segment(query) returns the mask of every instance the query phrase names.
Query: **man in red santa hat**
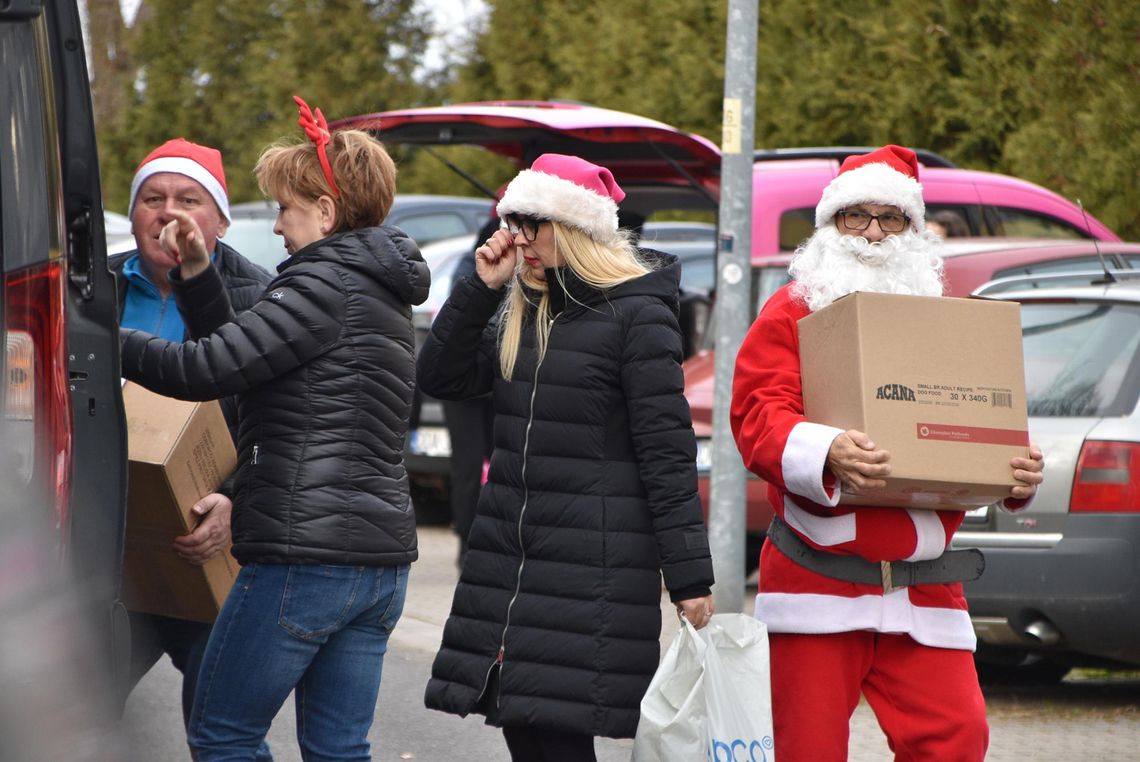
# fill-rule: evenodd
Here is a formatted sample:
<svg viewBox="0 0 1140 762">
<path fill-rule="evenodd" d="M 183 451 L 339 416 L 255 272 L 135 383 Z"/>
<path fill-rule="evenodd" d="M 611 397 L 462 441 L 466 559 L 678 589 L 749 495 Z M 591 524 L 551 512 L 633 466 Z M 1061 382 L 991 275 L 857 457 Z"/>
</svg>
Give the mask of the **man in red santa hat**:
<svg viewBox="0 0 1140 762">
<path fill-rule="evenodd" d="M 178 308 L 170 283 L 182 281 L 177 260 L 159 243 L 162 230 L 176 218 L 194 224 L 223 283 L 235 313 L 252 307 L 271 280 L 270 274 L 221 241 L 232 221 L 221 151 L 177 137 L 153 149 L 138 166 L 131 185 L 128 212 L 137 249 L 108 258 L 108 266 L 116 281 L 121 327 L 141 329 L 176 342 L 195 336 Z M 183 676 L 181 700 L 184 724 L 188 724 L 202 656 L 213 624 L 130 610 L 131 658 L 127 691 L 131 690 L 165 653 Z M 190 565 L 202 565 L 231 546 L 231 499 L 229 486 L 204 497 L 191 508 L 200 521 L 186 535 L 170 538 L 174 551 Z M 222 408 L 236 442 L 237 406 L 233 398 L 222 399 Z M 273 760 L 265 743 L 257 751 L 257 761 Z"/>
<path fill-rule="evenodd" d="M 925 232 L 925 210 L 915 154 L 904 147 L 889 145 L 865 155 L 848 157 L 816 208 L 816 233 L 798 249 L 789 268 L 794 281 L 770 298 L 747 335 L 736 361 L 731 414 L 733 432 L 746 467 L 768 481 L 775 516 L 762 552 L 755 614 L 769 629 L 776 754 L 780 762 L 846 760 L 850 718 L 862 694 L 866 696 L 898 760 L 984 760 L 989 729 L 972 656 L 976 643 L 961 583 L 979 575 L 977 555 L 945 550 L 963 518 L 963 512 L 839 505 L 842 493 L 873 492 L 890 472 L 890 453 L 877 447 L 864 432 L 821 425 L 804 419 L 796 321 L 855 291 L 941 296 L 942 266 L 937 236 Z M 1028 458 L 1013 458 L 1009 465 L 1017 483 L 1004 503 L 1007 510 L 1023 509 L 1042 480 L 1041 450 L 1031 444 Z"/>
</svg>

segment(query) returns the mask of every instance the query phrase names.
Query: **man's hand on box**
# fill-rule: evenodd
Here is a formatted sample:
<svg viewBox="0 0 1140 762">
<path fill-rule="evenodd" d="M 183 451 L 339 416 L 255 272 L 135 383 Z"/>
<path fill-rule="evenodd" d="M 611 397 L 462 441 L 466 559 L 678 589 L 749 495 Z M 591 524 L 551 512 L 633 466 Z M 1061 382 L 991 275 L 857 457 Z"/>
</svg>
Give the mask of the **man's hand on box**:
<svg viewBox="0 0 1140 762">
<path fill-rule="evenodd" d="M 192 512 L 201 517 L 196 527 L 188 534 L 176 538 L 174 542 L 175 551 L 183 558 L 194 565 L 202 565 L 220 552 L 228 548 L 231 542 L 230 520 L 233 502 L 224 494 L 213 493 L 204 497 L 191 508 Z"/>
<path fill-rule="evenodd" d="M 1044 479 L 1043 472 L 1044 464 L 1042 450 L 1035 444 L 1030 441 L 1029 458 L 1016 457 L 1011 459 L 1010 465 L 1013 470 L 1014 479 L 1023 483 L 1011 488 L 1011 498 L 1015 500 L 1028 500 L 1034 496 L 1038 486 Z"/>
<path fill-rule="evenodd" d="M 853 493 L 885 487 L 885 479 L 891 472 L 889 451 L 877 449 L 868 435 L 857 430 L 851 429 L 839 435 L 832 441 L 827 458 L 827 465 L 838 480 L 842 490 Z"/>
</svg>

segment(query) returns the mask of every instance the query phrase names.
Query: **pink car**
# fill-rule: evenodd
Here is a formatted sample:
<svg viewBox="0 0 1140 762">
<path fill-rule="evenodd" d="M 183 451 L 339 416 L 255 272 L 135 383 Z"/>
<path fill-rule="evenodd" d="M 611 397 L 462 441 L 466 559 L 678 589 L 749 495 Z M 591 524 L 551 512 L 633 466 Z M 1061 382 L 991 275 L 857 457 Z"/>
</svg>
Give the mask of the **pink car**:
<svg viewBox="0 0 1140 762">
<path fill-rule="evenodd" d="M 621 210 L 635 220 L 652 219 L 664 212 L 708 217 L 717 213 L 721 154 L 716 145 L 704 138 L 640 116 L 574 103 L 530 101 L 496 101 L 384 112 L 341 119 L 331 126 L 374 130 L 385 143 L 415 146 L 473 146 L 508 159 L 517 170 L 544 152 L 572 153 L 609 168 L 627 194 Z M 1112 231 L 1069 201 L 1035 184 L 999 174 L 960 169 L 936 154 L 919 151 L 928 215 L 947 210 L 957 213 L 968 235 L 1060 239 L 1080 248 L 1080 239 L 1120 240 Z M 752 259 L 759 304 L 787 280 L 786 269 L 791 250 L 813 232 L 815 206 L 846 154 L 866 152 L 870 148 L 797 148 L 755 152 L 753 193 Z M 686 389 L 698 438 L 702 496 L 707 502 L 713 362 L 711 350 L 699 351 L 685 363 Z M 997 255 L 998 242 L 980 243 L 962 243 L 974 252 L 947 266 L 952 293 L 963 295 L 1001 269 L 999 261 L 1030 261 L 1037 255 L 1020 243 L 1022 254 Z M 750 478 L 748 503 L 749 565 L 753 565 L 771 514 L 764 483 Z M 499 188 L 514 171 L 477 180 L 483 190 Z M 708 250 L 692 262 L 706 265 L 715 255 L 715 242 L 709 241 Z M 699 313 L 687 325 L 692 330 L 704 329 Z"/>
</svg>

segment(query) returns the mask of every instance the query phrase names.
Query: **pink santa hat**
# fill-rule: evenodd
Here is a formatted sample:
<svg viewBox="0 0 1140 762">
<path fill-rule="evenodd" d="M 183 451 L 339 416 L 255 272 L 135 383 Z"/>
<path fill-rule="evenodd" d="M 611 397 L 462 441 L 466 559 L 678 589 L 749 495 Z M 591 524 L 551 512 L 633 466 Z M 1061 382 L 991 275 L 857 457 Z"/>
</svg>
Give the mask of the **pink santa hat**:
<svg viewBox="0 0 1140 762">
<path fill-rule="evenodd" d="M 200 183 L 214 200 L 223 216 L 232 223 L 221 152 L 216 149 L 196 144 L 181 138 L 176 138 L 168 141 L 152 151 L 139 165 L 132 181 L 128 217 L 132 214 L 140 187 L 150 176 L 161 173 L 181 174 Z"/>
<path fill-rule="evenodd" d="M 626 196 L 609 170 L 575 156 L 548 153 L 538 157 L 528 170 L 523 170 L 510 182 L 497 206 L 497 215 L 517 214 L 547 220 L 553 220 L 582 231 L 598 242 L 610 242 L 618 229 L 618 203 Z"/>
<path fill-rule="evenodd" d="M 887 145 L 867 154 L 849 156 L 843 161 L 838 174 L 825 188 L 816 210 L 816 229 L 831 223 L 837 212 L 857 204 L 878 204 L 895 206 L 909 217 L 911 227 L 918 232 L 924 227 L 925 207 L 922 195 L 922 187 L 918 181 L 918 160 L 913 150 L 897 145 Z"/>
</svg>

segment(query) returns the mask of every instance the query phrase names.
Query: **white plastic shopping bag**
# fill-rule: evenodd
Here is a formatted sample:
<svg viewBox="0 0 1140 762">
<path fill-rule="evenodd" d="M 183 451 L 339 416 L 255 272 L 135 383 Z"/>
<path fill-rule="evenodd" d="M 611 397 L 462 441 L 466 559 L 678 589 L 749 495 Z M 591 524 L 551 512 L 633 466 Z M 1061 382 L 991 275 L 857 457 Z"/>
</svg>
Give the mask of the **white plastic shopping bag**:
<svg viewBox="0 0 1140 762">
<path fill-rule="evenodd" d="M 713 762 L 774 762 L 768 635 L 765 624 L 746 614 L 713 615 L 708 626 L 701 631 L 709 639 L 705 659 L 704 690 L 708 720 L 709 745 L 707 759 Z"/>
<path fill-rule="evenodd" d="M 665 655 L 641 703 L 641 716 L 634 743 L 632 762 L 774 762 L 767 630 L 762 623 L 744 614 L 713 615 L 708 626 L 698 632 L 686 620 Z"/>
<path fill-rule="evenodd" d="M 685 619 L 683 625 L 670 645 L 641 702 L 641 714 L 635 738 L 632 762 L 666 762 L 704 759 L 707 746 L 707 720 L 704 690 L 704 665 L 707 643 Z"/>
</svg>

